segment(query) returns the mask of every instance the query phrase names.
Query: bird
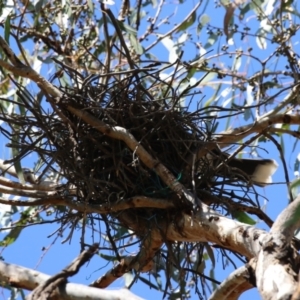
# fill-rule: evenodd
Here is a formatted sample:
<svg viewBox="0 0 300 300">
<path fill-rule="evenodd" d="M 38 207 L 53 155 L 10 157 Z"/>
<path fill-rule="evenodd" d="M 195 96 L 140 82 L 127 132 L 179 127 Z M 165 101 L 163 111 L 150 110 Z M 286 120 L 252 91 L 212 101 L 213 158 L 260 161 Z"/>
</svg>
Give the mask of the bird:
<svg viewBox="0 0 300 300">
<path fill-rule="evenodd" d="M 216 171 L 215 175 L 232 178 L 238 178 L 239 180 L 246 181 L 255 185 L 262 187 L 272 183 L 272 176 L 278 168 L 277 162 L 273 159 L 262 159 L 242 158 L 230 157 L 230 154 L 222 152 L 219 148 L 212 150 L 206 154 L 206 158 L 209 162 L 209 165 Z"/>
<path fill-rule="evenodd" d="M 227 165 L 231 168 L 239 169 L 247 175 L 252 183 L 258 186 L 263 187 L 271 183 L 272 183 L 272 176 L 278 168 L 278 165 L 276 161 L 272 159 L 249 159 L 241 158 L 243 159 L 235 158 L 231 159 Z"/>
</svg>

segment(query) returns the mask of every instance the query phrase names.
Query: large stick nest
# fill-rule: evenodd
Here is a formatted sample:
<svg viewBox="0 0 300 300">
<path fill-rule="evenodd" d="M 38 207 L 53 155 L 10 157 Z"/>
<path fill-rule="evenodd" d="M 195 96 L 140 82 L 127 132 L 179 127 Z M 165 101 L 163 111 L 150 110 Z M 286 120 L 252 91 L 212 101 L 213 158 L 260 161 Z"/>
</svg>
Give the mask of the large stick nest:
<svg viewBox="0 0 300 300">
<path fill-rule="evenodd" d="M 39 128 L 47 142 L 40 148 L 35 148 L 45 162 L 49 163 L 51 170 L 54 166 L 54 162 L 59 166 L 58 170 L 67 181 L 66 187 L 76 186 L 76 200 L 87 203 L 105 205 L 113 205 L 117 202 L 136 196 L 145 196 L 153 198 L 174 199 L 174 203 L 189 211 L 192 209 L 186 202 L 178 201 L 178 195 L 168 186 L 162 180 L 155 171 L 146 167 L 136 153 L 128 148 L 124 142 L 110 137 L 85 122 L 80 118 L 69 112 L 67 105 L 87 112 L 111 127 L 121 127 L 127 130 L 146 150 L 152 157 L 162 163 L 173 175 L 182 184 L 193 193 L 197 194 L 201 191 L 207 190 L 211 193 L 219 196 L 226 195 L 238 201 L 247 201 L 245 194 L 239 198 L 238 194 L 233 195 L 232 190 L 225 187 L 221 180 L 215 176 L 213 169 L 204 157 L 198 161 L 192 160 L 196 150 L 210 140 L 212 133 L 209 129 L 213 127 L 214 118 L 208 117 L 212 111 L 223 111 L 221 107 L 200 108 L 199 94 L 189 94 L 192 89 L 188 88 L 183 93 L 173 89 L 170 80 L 160 80 L 158 71 L 145 73 L 137 77 L 136 72 L 122 76 L 117 75 L 91 76 L 85 78 L 77 72 L 72 72 L 67 69 L 68 78 L 73 81 L 72 88 L 60 86 L 64 96 L 58 100 L 48 99 L 54 111 L 47 113 L 34 105 L 34 99 L 28 100 L 23 93 L 18 93 L 25 103 L 35 116 L 35 120 L 27 117 L 27 126 Z M 181 101 L 185 95 L 189 103 L 186 107 L 182 106 Z M 66 188 L 63 195 L 68 196 L 68 189 Z M 254 204 L 249 198 L 249 203 Z M 24 135 L 29 133 L 25 130 Z"/>
<path fill-rule="evenodd" d="M 95 80 L 81 86 L 74 90 L 64 90 L 64 96 L 61 100 L 61 110 L 71 123 L 72 130 L 70 132 L 70 124 L 58 123 L 52 132 L 53 140 L 55 144 L 57 161 L 70 183 L 78 187 L 83 194 L 85 201 L 96 203 L 113 203 L 122 199 L 137 196 L 143 196 L 164 198 L 171 197 L 172 191 L 153 170 L 148 169 L 141 161 L 137 155 L 129 149 L 124 142 L 110 138 L 85 123 L 64 109 L 64 105 L 70 105 L 88 112 L 110 126 L 119 126 L 127 130 L 147 151 L 151 156 L 164 164 L 180 182 L 183 179 L 188 160 L 199 143 L 206 140 L 203 125 L 204 119 L 200 112 L 191 114 L 186 109 L 179 109 L 178 99 L 176 97 L 168 99 L 162 97 L 154 87 L 144 88 L 136 82 L 136 77 L 133 75 L 119 82 L 114 82 L 108 86 L 98 85 Z M 157 92 L 157 101 L 151 96 Z"/>
</svg>

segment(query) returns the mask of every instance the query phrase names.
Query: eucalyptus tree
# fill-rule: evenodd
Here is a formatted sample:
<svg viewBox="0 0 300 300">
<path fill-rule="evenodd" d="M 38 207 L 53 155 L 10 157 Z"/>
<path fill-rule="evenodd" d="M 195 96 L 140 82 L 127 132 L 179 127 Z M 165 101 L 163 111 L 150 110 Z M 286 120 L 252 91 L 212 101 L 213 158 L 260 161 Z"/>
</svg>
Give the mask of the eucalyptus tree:
<svg viewBox="0 0 300 300">
<path fill-rule="evenodd" d="M 122 277 L 127 288 L 138 285 L 157 290 L 158 297 L 173 299 L 197 298 L 222 299 L 236 299 L 244 292 L 255 287 L 263 299 L 298 299 L 299 243 L 297 238 L 300 199 L 298 192 L 299 157 L 297 150 L 299 135 L 299 4 L 295 1 L 198 1 L 134 1 L 25 1 L 4 0 L 0 5 L 0 35 L 1 99 L 0 126 L 3 154 L 0 164 L 1 213 L 3 258 L 20 240 L 20 233 L 51 223 L 55 232 L 53 237 L 64 244 L 56 247 L 72 247 L 72 237 L 79 234 L 80 254 L 64 269 L 56 274 L 43 274 L 10 261 L 0 263 L 1 285 L 11 293 L 11 299 L 25 296 L 25 290 L 31 290 L 28 299 L 120 299 L 140 299 L 127 289 L 113 290 L 105 289 Z M 87 286 L 67 282 L 96 254 L 93 260 L 98 266 L 111 265 L 107 270 Z M 219 279 L 222 262 L 236 267 L 222 283 Z M 270 216 L 271 207 L 282 203 L 282 211 L 273 222 Z M 272 176 L 279 165 L 278 180 L 272 181 Z M 276 195 L 278 189 L 287 195 L 280 199 Z M 63 257 L 66 266 L 73 258 Z M 25 259 L 32 253 L 22 253 Z M 215 256 L 223 257 L 220 263 Z"/>
</svg>

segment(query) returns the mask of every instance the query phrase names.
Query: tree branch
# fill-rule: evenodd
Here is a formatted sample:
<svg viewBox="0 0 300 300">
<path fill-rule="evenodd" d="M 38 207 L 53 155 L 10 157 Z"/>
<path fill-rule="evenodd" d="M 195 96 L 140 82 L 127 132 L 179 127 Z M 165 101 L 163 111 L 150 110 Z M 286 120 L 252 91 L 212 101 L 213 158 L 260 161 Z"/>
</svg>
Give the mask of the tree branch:
<svg viewBox="0 0 300 300">
<path fill-rule="evenodd" d="M 272 126 L 276 124 L 300 124 L 300 115 L 296 115 L 288 114 L 282 113 L 284 114 L 279 114 L 271 116 L 261 119 L 253 124 L 246 125 L 219 133 L 214 136 L 215 142 L 219 144 L 220 147 L 226 147 L 241 140 L 249 135 L 253 133 L 257 133 L 262 132 Z"/>
<path fill-rule="evenodd" d="M 58 289 L 62 288 L 67 283 L 68 277 L 73 276 L 78 273 L 78 272 L 83 265 L 92 258 L 93 255 L 97 252 L 98 248 L 98 244 L 94 244 L 87 249 L 80 253 L 80 254 L 76 259 L 72 261 L 72 263 L 57 274 L 51 277 L 34 289 L 34 290 L 27 298 L 27 300 L 53 299 L 56 295 L 58 293 Z"/>
<path fill-rule="evenodd" d="M 153 267 L 153 259 L 158 250 L 160 249 L 164 242 L 162 234 L 157 228 L 157 223 L 152 221 L 149 225 L 149 221 L 145 220 L 144 222 L 140 221 L 138 222 L 134 219 L 127 212 L 123 212 L 121 216 L 122 221 L 125 222 L 127 226 L 133 230 L 138 233 L 145 230 L 146 227 L 148 231 L 145 237 L 142 241 L 138 255 L 134 256 L 129 256 L 123 259 L 114 267 L 110 270 L 104 275 L 90 285 L 93 287 L 104 288 L 108 286 L 113 282 L 126 273 L 133 269 L 139 272 L 146 272 L 150 271 Z"/>
<path fill-rule="evenodd" d="M 246 266 L 242 266 L 234 271 L 223 281 L 221 285 L 219 285 L 209 298 L 209 300 L 217 300 L 221 299 L 226 300 L 237 300 L 242 293 L 249 289 L 253 288 L 253 285 L 248 281 L 249 275 L 249 274 L 248 270 Z"/>
<path fill-rule="evenodd" d="M 83 285 L 79 284 L 67 283 L 64 289 L 60 289 L 57 295 L 57 300 L 84 300 L 88 299 L 92 300 L 96 300 L 100 299 L 105 300 L 141 300 L 143 299 L 131 293 L 128 289 L 112 290 L 105 290 L 97 289 Z M 38 271 L 7 263 L 0 261 L 0 281 L 12 287 L 26 289 L 31 291 L 51 277 L 50 276 L 39 272 Z"/>
<path fill-rule="evenodd" d="M 80 212 L 93 213 L 105 214 L 112 213 L 134 208 L 149 208 L 166 209 L 174 207 L 174 202 L 170 200 L 164 199 L 155 198 L 151 198 L 143 196 L 137 196 L 126 199 L 124 199 L 120 202 L 114 204 L 110 203 L 105 205 L 95 205 L 82 202 L 77 202 L 69 198 L 65 197 L 60 197 L 56 195 L 48 197 L 45 194 L 44 197 L 40 199 L 28 200 L 19 200 L 7 199 L 0 196 L 0 203 L 5 205 L 9 205 L 26 207 L 46 205 L 60 205 L 65 206 Z"/>
</svg>

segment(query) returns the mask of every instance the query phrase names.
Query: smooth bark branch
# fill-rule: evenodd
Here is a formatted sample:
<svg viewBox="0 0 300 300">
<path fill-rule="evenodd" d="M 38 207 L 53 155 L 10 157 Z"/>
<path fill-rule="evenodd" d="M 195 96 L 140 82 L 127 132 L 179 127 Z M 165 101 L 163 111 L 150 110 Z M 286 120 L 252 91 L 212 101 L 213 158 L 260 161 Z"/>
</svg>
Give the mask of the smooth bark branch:
<svg viewBox="0 0 300 300">
<path fill-rule="evenodd" d="M 0 187 L 1 185 L 7 187 L 8 187 L 22 191 L 22 190 L 33 191 L 37 192 L 40 191 L 55 191 L 55 187 L 56 188 L 62 185 L 58 184 L 57 184 L 53 182 L 47 182 L 47 185 L 45 182 L 41 182 L 41 184 L 24 184 L 17 182 L 15 182 L 4 177 L 0 176 Z M 1 166 L 0 168 L 1 170 Z"/>
<path fill-rule="evenodd" d="M 243 266 L 232 272 L 212 294 L 209 298 L 209 300 L 233 300 L 238 299 L 241 294 L 247 290 L 253 288 L 253 285 L 248 281 L 249 275 L 248 268 L 247 270 L 246 266 Z"/>
<path fill-rule="evenodd" d="M 270 233 L 261 240 L 261 249 L 258 254 L 256 260 L 255 271 L 257 287 L 263 299 L 291 299 L 298 286 L 298 276 L 300 264 L 300 260 L 298 252 L 291 246 L 291 241 L 294 235 L 295 230 L 300 227 L 300 194 L 296 199 L 285 208 L 279 215 L 271 228 Z"/>
<path fill-rule="evenodd" d="M 228 218 L 218 214 L 213 211 L 206 211 L 201 216 L 197 215 L 193 217 L 185 213 L 176 225 L 172 224 L 166 224 L 167 228 L 166 236 L 168 240 L 172 241 L 201 242 L 209 242 L 231 250 L 250 259 L 258 254 L 261 248 L 260 242 L 268 233 L 265 231 Z"/>
<path fill-rule="evenodd" d="M 268 234 L 262 242 L 262 248 L 257 257 L 255 272 L 257 287 L 262 299 L 291 299 L 292 296 L 297 287 L 299 267 L 299 256 L 296 250 L 294 250 L 286 240 L 284 236 L 275 234 Z"/>
<path fill-rule="evenodd" d="M 143 196 L 137 196 L 125 199 L 115 204 L 99 205 L 88 204 L 83 202 L 79 202 L 63 197 L 56 196 L 47 197 L 45 194 L 44 197 L 40 199 L 28 200 L 16 200 L 8 199 L 0 197 L 0 203 L 6 205 L 10 205 L 26 207 L 34 206 L 49 205 L 62 205 L 81 212 L 105 214 L 112 213 L 134 208 L 151 208 L 166 209 L 174 207 L 174 202 L 170 200 L 164 199 L 155 198 L 151 198 Z"/>
<path fill-rule="evenodd" d="M 257 133 L 262 132 L 272 126 L 276 124 L 300 124 L 300 115 L 286 114 L 279 114 L 271 116 L 261 119 L 255 123 L 243 126 L 223 132 L 215 135 L 215 139 L 216 143 L 218 143 L 220 147 L 225 147 L 241 140 L 249 135 L 253 133 Z"/>
<path fill-rule="evenodd" d="M 103 290 L 97 289 L 83 285 L 79 284 L 67 283 L 64 289 L 60 289 L 56 299 L 59 300 L 87 300 L 85 299 L 94 300 L 143 300 L 126 289 L 114 290 Z M 10 286 L 23 289 L 32 290 L 50 278 L 50 276 L 34 270 L 7 263 L 0 261 L 0 278 L 1 282 L 5 283 Z"/>
<path fill-rule="evenodd" d="M 87 249 L 81 252 L 77 258 L 73 260 L 71 264 L 65 268 L 60 272 L 51 277 L 34 289 L 30 295 L 25 298 L 28 300 L 32 300 L 53 299 L 58 293 L 58 289 L 60 289 L 66 285 L 68 278 L 77 274 L 80 269 L 84 264 L 90 260 L 97 251 L 99 246 L 98 244 L 94 244 Z"/>
<path fill-rule="evenodd" d="M 0 192 L 7 194 L 13 195 L 17 195 L 21 196 L 28 197 L 36 198 L 53 196 L 53 195 L 57 193 L 55 191 L 47 192 L 43 192 L 36 190 L 25 190 L 14 188 L 4 186 L 0 185 Z"/>
<path fill-rule="evenodd" d="M 24 65 L 17 57 L 9 46 L 4 39 L 0 35 L 0 46 L 10 61 L 14 65 L 11 65 L 4 61 L 0 59 L 0 66 L 1 66 L 16 75 L 33 80 L 40 88 L 48 94 L 54 97 L 61 97 L 62 93 L 53 85 L 29 66 Z"/>
</svg>

